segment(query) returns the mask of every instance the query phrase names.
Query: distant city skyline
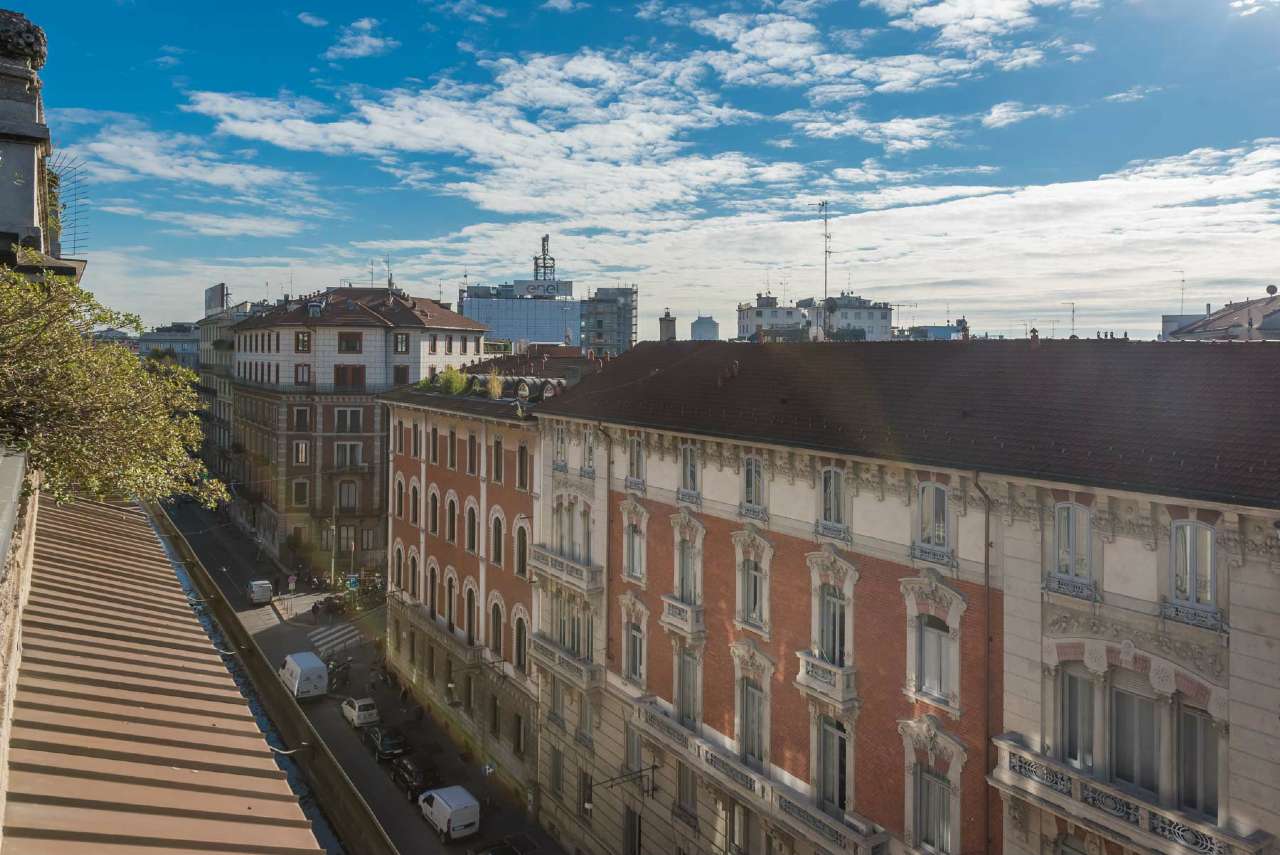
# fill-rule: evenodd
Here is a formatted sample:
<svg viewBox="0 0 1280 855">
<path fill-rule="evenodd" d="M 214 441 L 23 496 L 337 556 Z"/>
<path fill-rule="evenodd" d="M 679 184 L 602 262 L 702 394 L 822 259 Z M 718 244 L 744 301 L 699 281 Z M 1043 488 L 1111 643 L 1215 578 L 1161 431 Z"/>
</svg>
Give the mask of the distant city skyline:
<svg viewBox="0 0 1280 855">
<path fill-rule="evenodd" d="M 916 306 L 895 312 L 895 324 L 938 323 L 964 314 L 977 332 L 1021 336 L 1029 325 L 1067 335 L 1073 301 L 1080 335 L 1101 329 L 1154 338 L 1162 315 L 1187 311 L 1263 296 L 1265 285 L 1280 281 L 1280 65 L 1280 3 L 1275 0 L 763 0 L 723 3 L 451 0 L 429 4 L 370 3 L 356 16 L 346 5 L 310 2 L 286 9 L 72 2 L 50 19 L 34 3 L 17 5 L 47 28 L 51 56 L 42 74 L 50 127 L 58 150 L 86 162 L 90 204 L 86 286 L 112 307 L 139 313 L 148 326 L 200 317 L 204 287 L 225 280 L 237 301 L 314 290 L 346 280 L 384 282 L 383 258 L 409 293 L 455 301 L 465 273 L 473 284 L 527 278 L 539 236 L 549 232 L 560 275 L 584 290 L 639 282 L 642 339 L 657 337 L 657 316 L 669 306 L 683 334 L 700 313 L 725 322 L 760 290 L 793 299 L 822 294 L 822 229 L 814 203 L 831 201 L 830 290 Z"/>
</svg>

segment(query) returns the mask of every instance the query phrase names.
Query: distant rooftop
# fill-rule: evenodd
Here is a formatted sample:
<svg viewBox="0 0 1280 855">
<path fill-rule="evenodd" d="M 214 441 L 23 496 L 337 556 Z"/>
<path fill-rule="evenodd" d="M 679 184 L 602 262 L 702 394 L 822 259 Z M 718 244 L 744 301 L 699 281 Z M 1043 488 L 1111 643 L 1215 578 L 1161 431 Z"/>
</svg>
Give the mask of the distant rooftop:
<svg viewBox="0 0 1280 855">
<path fill-rule="evenodd" d="M 413 327 L 483 333 L 488 327 L 450 310 L 435 300 L 411 296 L 395 288 L 340 287 L 291 298 L 272 309 L 245 319 L 233 327 L 236 332 L 278 326 L 365 326 L 387 328 Z"/>
<path fill-rule="evenodd" d="M 1219 310 L 1197 319 L 1168 333 L 1168 339 L 1231 340 L 1280 339 L 1280 295 L 1270 295 L 1262 298 L 1229 304 Z"/>
</svg>

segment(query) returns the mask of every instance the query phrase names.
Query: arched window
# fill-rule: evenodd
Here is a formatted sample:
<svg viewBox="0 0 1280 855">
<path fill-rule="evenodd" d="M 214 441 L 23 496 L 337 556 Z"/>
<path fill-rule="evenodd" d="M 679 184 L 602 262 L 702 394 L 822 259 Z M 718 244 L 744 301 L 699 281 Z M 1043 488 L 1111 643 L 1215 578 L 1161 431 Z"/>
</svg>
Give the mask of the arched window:
<svg viewBox="0 0 1280 855">
<path fill-rule="evenodd" d="M 478 534 L 477 529 L 476 513 L 474 508 L 468 507 L 466 513 L 466 549 L 473 552 L 476 551 Z"/>
<path fill-rule="evenodd" d="M 398 518 L 403 518 L 404 506 L 404 482 L 398 479 L 396 483 L 395 504 L 395 513 Z"/>
<path fill-rule="evenodd" d="M 418 560 L 416 555 L 411 555 L 409 561 L 409 567 L 410 597 L 416 600 L 420 598 L 418 570 Z"/>
<path fill-rule="evenodd" d="M 514 653 L 515 667 L 522 673 L 527 673 L 527 642 L 525 622 L 523 618 L 517 618 L 515 624 L 515 649 Z"/>
<path fill-rule="evenodd" d="M 491 608 L 490 633 L 490 648 L 496 656 L 502 657 L 502 618 L 501 607 L 496 601 Z"/>
<path fill-rule="evenodd" d="M 524 527 L 517 527 L 516 532 L 516 551 L 515 560 L 516 562 L 515 571 L 518 576 L 527 577 L 527 562 L 528 548 L 526 531 Z"/>
<path fill-rule="evenodd" d="M 434 618 L 438 615 L 437 586 L 438 586 L 437 571 L 435 567 L 431 567 L 429 575 L 428 602 L 429 608 L 429 614 Z"/>
<path fill-rule="evenodd" d="M 394 558 L 393 585 L 397 588 L 403 588 L 402 566 L 403 558 L 403 554 L 401 549 L 397 547 L 395 551 Z"/>
<path fill-rule="evenodd" d="M 410 495 L 410 523 L 417 525 L 419 518 L 419 489 L 416 484 L 411 488 Z"/>
<path fill-rule="evenodd" d="M 455 585 L 455 579 L 449 578 L 446 584 L 446 602 L 445 606 L 446 614 L 446 621 L 450 630 L 453 630 L 455 626 L 454 603 Z"/>
<path fill-rule="evenodd" d="M 429 532 L 434 535 L 439 533 L 439 497 L 433 492 L 429 497 Z"/>
<path fill-rule="evenodd" d="M 450 542 L 456 542 L 456 521 L 457 523 L 456 503 L 453 499 L 449 499 L 447 507 L 446 532 L 446 539 Z"/>
<path fill-rule="evenodd" d="M 496 565 L 501 565 L 503 560 L 503 523 L 501 517 L 495 517 L 492 521 L 492 535 L 490 547 L 490 553 L 491 561 Z"/>
<path fill-rule="evenodd" d="M 475 645 L 477 638 L 477 614 L 475 593 L 474 589 L 468 589 L 466 593 L 466 637 L 468 645 Z"/>
</svg>

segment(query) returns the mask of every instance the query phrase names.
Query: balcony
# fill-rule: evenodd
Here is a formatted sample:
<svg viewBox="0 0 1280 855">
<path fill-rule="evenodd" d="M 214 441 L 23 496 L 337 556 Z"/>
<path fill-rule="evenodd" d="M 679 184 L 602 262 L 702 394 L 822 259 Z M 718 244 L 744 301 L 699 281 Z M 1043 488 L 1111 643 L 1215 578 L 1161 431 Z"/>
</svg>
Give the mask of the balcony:
<svg viewBox="0 0 1280 855">
<path fill-rule="evenodd" d="M 1025 749 L 1015 738 L 997 737 L 993 741 L 998 750 L 998 763 L 987 779 L 991 785 L 1004 793 L 1028 800 L 1074 821 L 1083 819 L 1112 832 L 1128 846 L 1164 852 L 1187 852 L 1205 855 L 1259 855 L 1270 850 L 1275 838 L 1263 832 L 1241 837 L 1172 808 L 1166 808 L 1140 798 L 1130 791 L 1100 780 L 1045 755 Z"/>
<path fill-rule="evenodd" d="M 645 479 L 631 476 L 627 476 L 624 481 L 624 486 L 627 491 L 642 494 L 646 493 L 646 484 Z"/>
<path fill-rule="evenodd" d="M 458 661 L 463 668 L 478 666 L 481 662 L 483 647 L 479 645 L 468 645 L 464 637 L 449 628 L 443 619 L 431 616 L 424 603 L 414 601 L 403 591 L 397 590 L 388 595 L 388 601 L 406 616 L 411 627 L 424 632 L 431 641 L 444 647 L 448 653 Z"/>
<path fill-rule="evenodd" d="M 604 675 L 603 666 L 586 661 L 562 646 L 546 633 L 537 630 L 533 636 L 530 651 L 535 661 L 542 667 L 584 692 L 589 690 L 603 683 Z"/>
<path fill-rule="evenodd" d="M 1095 581 L 1091 578 L 1083 578 L 1051 574 L 1046 577 L 1044 585 L 1044 591 L 1065 595 L 1092 602 L 1098 600 Z"/>
<path fill-rule="evenodd" d="M 530 562 L 536 573 L 543 574 L 567 585 L 583 594 L 594 594 L 603 590 L 603 572 L 601 568 L 592 566 L 571 558 L 557 555 L 544 545 L 535 545 L 531 551 Z"/>
<path fill-rule="evenodd" d="M 738 513 L 740 517 L 755 520 L 766 523 L 769 521 L 769 517 L 768 510 L 762 506 L 746 502 L 742 502 L 739 506 Z"/>
<path fill-rule="evenodd" d="M 676 496 L 677 502 L 691 505 L 695 507 L 701 508 L 702 504 L 702 496 L 699 490 L 694 489 L 678 488 L 676 492 Z"/>
<path fill-rule="evenodd" d="M 1164 619 L 1208 629 L 1215 632 L 1223 632 L 1227 627 L 1222 611 L 1214 607 L 1179 601 L 1171 601 L 1166 599 L 1162 600 L 1160 615 Z"/>
<path fill-rule="evenodd" d="M 798 689 L 805 693 L 831 703 L 844 710 L 850 709 L 858 704 L 859 700 L 856 689 L 855 668 L 851 666 L 837 666 L 826 661 L 812 651 L 804 650 L 795 652 L 800 663 L 795 683 Z"/>
<path fill-rule="evenodd" d="M 815 536 L 821 538 L 827 538 L 848 543 L 852 543 L 852 540 L 849 528 L 846 524 L 822 520 L 815 521 Z"/>
<path fill-rule="evenodd" d="M 914 560 L 923 561 L 948 567 L 953 567 L 957 565 L 954 553 L 951 549 L 930 544 L 912 543 L 909 550 L 910 558 Z"/>
<path fill-rule="evenodd" d="M 687 638 L 697 637 L 705 634 L 704 613 L 703 606 L 684 602 L 672 594 L 664 594 L 662 598 L 663 602 L 663 609 L 660 619 L 660 623 L 667 628 L 681 634 Z"/>
</svg>

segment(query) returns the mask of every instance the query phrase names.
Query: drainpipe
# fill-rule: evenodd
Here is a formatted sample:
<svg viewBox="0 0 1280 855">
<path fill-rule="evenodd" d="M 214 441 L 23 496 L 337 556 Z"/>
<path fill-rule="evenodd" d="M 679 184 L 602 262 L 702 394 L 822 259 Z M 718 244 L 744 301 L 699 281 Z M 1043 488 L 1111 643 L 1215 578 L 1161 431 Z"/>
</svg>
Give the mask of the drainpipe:
<svg viewBox="0 0 1280 855">
<path fill-rule="evenodd" d="M 612 472 L 612 439 L 603 422 L 597 422 L 595 429 L 598 435 L 603 437 L 605 454 L 604 476 L 605 492 L 604 500 L 605 512 L 605 527 L 602 550 L 602 579 L 604 590 L 602 595 L 603 609 L 600 631 L 604 646 L 604 659 L 601 663 L 607 670 L 610 651 L 610 639 L 608 629 L 609 602 L 608 597 L 608 568 L 612 515 L 612 500 L 610 495 Z"/>
<path fill-rule="evenodd" d="M 984 619 L 985 623 L 984 662 L 984 735 L 983 752 L 984 762 L 983 777 L 992 770 L 991 749 L 993 735 L 991 729 L 991 688 L 990 684 L 991 668 L 991 588 L 990 584 L 991 516 L 992 499 L 980 481 L 980 471 L 974 470 L 974 484 L 984 501 L 984 551 L 983 556 L 984 588 Z M 989 851 L 991 843 L 991 794 L 988 787 L 983 793 L 984 839 L 984 851 Z"/>
</svg>

